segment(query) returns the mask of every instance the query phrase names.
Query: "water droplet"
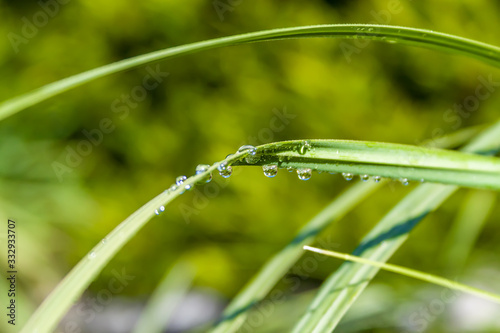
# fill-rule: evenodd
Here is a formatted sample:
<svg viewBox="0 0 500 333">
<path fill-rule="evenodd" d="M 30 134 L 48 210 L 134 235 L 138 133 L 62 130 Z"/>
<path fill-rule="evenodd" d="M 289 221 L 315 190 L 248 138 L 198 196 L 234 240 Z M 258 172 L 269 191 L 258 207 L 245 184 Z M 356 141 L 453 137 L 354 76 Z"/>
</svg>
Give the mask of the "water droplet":
<svg viewBox="0 0 500 333">
<path fill-rule="evenodd" d="M 169 189 L 170 192 L 176 191 L 178 187 L 177 185 L 173 184 Z"/>
<path fill-rule="evenodd" d="M 93 251 L 89 253 L 88 256 L 89 259 L 93 259 L 96 258 L 97 254 L 96 256 L 96 253 Z"/>
<path fill-rule="evenodd" d="M 310 143 L 311 142 L 306 140 L 306 141 L 303 142 L 299 150 L 299 153 L 302 155 L 306 154 L 306 152 L 312 148 Z"/>
<path fill-rule="evenodd" d="M 343 178 L 347 181 L 351 181 L 354 177 L 354 174 L 350 173 L 342 173 Z"/>
<path fill-rule="evenodd" d="M 402 185 L 406 186 L 410 183 L 409 182 L 408 178 L 400 178 L 400 181 Z"/>
<path fill-rule="evenodd" d="M 423 179 L 420 179 L 420 182 L 423 183 L 425 182 L 425 179 L 421 178 Z"/>
<path fill-rule="evenodd" d="M 369 175 L 365 174 L 364 175 L 360 175 L 360 179 L 364 182 L 368 181 L 370 177 Z"/>
<path fill-rule="evenodd" d="M 373 178 L 374 182 L 379 183 L 381 180 L 382 179 L 381 176 L 374 176 Z"/>
<path fill-rule="evenodd" d="M 336 172 L 330 172 L 332 171 L 328 172 L 331 176 L 332 175 L 336 174 Z"/>
<path fill-rule="evenodd" d="M 106 244 L 107 242 L 107 238 L 105 238 L 101 240 L 102 245 L 103 244 Z"/>
<path fill-rule="evenodd" d="M 309 168 L 300 168 L 302 169 L 297 169 L 297 174 L 299 179 L 302 180 L 308 180 L 311 178 L 312 174 L 312 170 Z"/>
<path fill-rule="evenodd" d="M 184 188 L 189 191 L 192 190 L 194 186 L 190 184 L 186 184 Z"/>
<path fill-rule="evenodd" d="M 165 208 L 164 206 L 160 206 L 159 208 L 155 210 L 155 214 L 158 215 L 160 215 L 163 211 L 164 213 Z"/>
<path fill-rule="evenodd" d="M 255 146 L 249 145 L 242 145 L 237 151 L 237 153 L 247 152 L 248 150 L 249 155 L 255 155 L 257 150 Z"/>
<path fill-rule="evenodd" d="M 196 175 L 198 175 L 207 171 L 210 167 L 210 165 L 205 164 L 201 164 L 197 166 L 195 171 Z M 199 182 L 202 182 L 209 183 L 212 179 L 212 174 L 210 173 Z"/>
<path fill-rule="evenodd" d="M 217 168 L 219 172 L 220 175 L 224 178 L 228 178 L 231 176 L 232 172 L 232 167 L 229 165 L 228 165 L 226 161 L 223 161 L 223 162 L 219 164 Z"/>
<path fill-rule="evenodd" d="M 272 178 L 276 176 L 278 172 L 278 168 L 277 165 L 266 165 L 262 167 L 263 169 L 264 175 L 267 177 Z"/>
<path fill-rule="evenodd" d="M 181 186 L 182 184 L 187 178 L 187 177 L 183 175 L 178 177 L 177 177 L 175 182 L 177 186 Z"/>
<path fill-rule="evenodd" d="M 374 30 L 373 28 L 368 28 L 369 33 L 370 32 Z"/>
<path fill-rule="evenodd" d="M 235 155 L 233 154 L 228 154 L 225 159 L 227 159 Z"/>
<path fill-rule="evenodd" d="M 288 172 L 293 172 L 294 170 L 294 168 L 292 167 L 288 167 L 286 168 Z"/>
</svg>

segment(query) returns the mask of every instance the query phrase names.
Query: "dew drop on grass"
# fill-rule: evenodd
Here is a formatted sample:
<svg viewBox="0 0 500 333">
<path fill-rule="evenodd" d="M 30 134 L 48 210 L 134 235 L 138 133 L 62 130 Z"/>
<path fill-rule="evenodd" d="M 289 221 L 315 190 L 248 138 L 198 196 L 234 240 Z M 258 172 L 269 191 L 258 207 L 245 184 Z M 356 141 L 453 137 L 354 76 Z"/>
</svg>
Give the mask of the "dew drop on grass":
<svg viewBox="0 0 500 333">
<path fill-rule="evenodd" d="M 267 177 L 272 178 L 276 176 L 278 172 L 278 168 L 276 164 L 275 166 L 274 164 L 272 165 L 266 165 L 262 167 L 263 169 L 264 175 Z"/>
<path fill-rule="evenodd" d="M 219 172 L 220 175 L 224 178 L 228 178 L 231 176 L 232 172 L 232 168 L 230 165 L 229 166 L 225 160 L 224 162 L 220 163 L 217 168 Z"/>
<path fill-rule="evenodd" d="M 187 178 L 187 177 L 183 175 L 178 177 L 177 177 L 175 182 L 177 186 L 181 186 L 182 184 Z"/>
<path fill-rule="evenodd" d="M 88 256 L 89 259 L 93 259 L 96 258 L 97 254 L 96 256 L 96 253 L 93 251 L 89 253 Z"/>
<path fill-rule="evenodd" d="M 158 215 L 160 215 L 163 211 L 164 213 L 165 208 L 164 206 L 160 206 L 159 208 L 155 210 L 155 214 Z"/>
<path fill-rule="evenodd" d="M 196 175 L 198 175 L 205 172 L 209 169 L 210 165 L 205 164 L 201 164 L 197 166 L 195 171 Z M 206 177 L 201 180 L 201 182 L 209 183 L 212 179 L 212 175 L 210 172 Z"/>
<path fill-rule="evenodd" d="M 299 150 L 299 153 L 302 155 L 306 154 L 306 152 L 312 148 L 310 143 L 311 142 L 307 140 L 303 142 Z"/>
<path fill-rule="evenodd" d="M 402 185 L 406 186 L 410 183 L 409 182 L 408 178 L 400 178 L 400 181 Z"/>
<path fill-rule="evenodd" d="M 308 180 L 311 178 L 312 174 L 312 170 L 309 168 L 300 168 L 302 169 L 297 169 L 297 174 L 299 179 L 302 180 Z"/>
<path fill-rule="evenodd" d="M 294 168 L 292 167 L 288 167 L 286 168 L 288 172 L 293 172 L 294 170 Z"/>
<path fill-rule="evenodd" d="M 354 174 L 350 173 L 342 173 L 343 178 L 347 181 L 351 181 L 354 177 Z"/>
<path fill-rule="evenodd" d="M 381 180 L 382 179 L 381 176 L 374 176 L 373 178 L 374 182 L 379 183 Z"/>
<path fill-rule="evenodd" d="M 103 244 L 106 244 L 107 242 L 107 238 L 105 238 L 101 240 L 102 245 Z"/>
<path fill-rule="evenodd" d="M 177 190 L 178 186 L 174 184 L 169 188 L 170 193 L 171 192 L 172 192 L 176 190 Z"/>
<path fill-rule="evenodd" d="M 248 151 L 249 155 L 255 155 L 256 153 L 256 147 L 251 145 L 242 145 L 237 151 L 237 153 L 241 153 L 246 152 Z"/>
<path fill-rule="evenodd" d="M 360 175 L 360 179 L 364 182 L 368 181 L 370 177 L 368 176 L 370 175 L 365 174 L 364 175 Z"/>
</svg>

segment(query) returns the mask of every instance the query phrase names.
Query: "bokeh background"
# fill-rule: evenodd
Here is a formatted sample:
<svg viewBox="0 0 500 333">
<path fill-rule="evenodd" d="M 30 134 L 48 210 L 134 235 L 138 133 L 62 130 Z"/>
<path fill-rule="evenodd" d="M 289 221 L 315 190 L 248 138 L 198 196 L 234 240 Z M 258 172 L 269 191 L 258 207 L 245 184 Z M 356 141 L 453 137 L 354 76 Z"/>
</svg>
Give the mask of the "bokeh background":
<svg viewBox="0 0 500 333">
<path fill-rule="evenodd" d="M 73 266 L 116 225 L 151 198 L 171 185 L 178 175 L 192 175 L 197 164 L 217 162 L 243 144 L 259 144 L 286 139 L 319 138 L 367 140 L 413 144 L 468 126 L 490 123 L 498 118 L 500 95 L 498 87 L 473 111 L 450 122 L 444 114 L 473 94 L 483 78 L 500 82 L 500 70 L 465 57 L 395 44 L 321 38 L 279 41 L 218 49 L 179 57 L 103 78 L 37 105 L 0 122 L 0 217 L 17 221 L 20 297 L 19 320 L 21 324 Z M 0 0 L 0 100 L 5 100 L 62 78 L 115 61 L 159 49 L 217 37 L 265 29 L 315 24 L 372 22 L 431 29 L 500 45 L 499 2 L 495 1 L 250 1 L 246 0 L 118 1 L 60 0 L 54 8 L 36 2 Z M 187 262 L 196 270 L 189 295 L 181 303 L 168 332 L 186 331 L 215 320 L 226 303 L 235 295 L 271 255 L 282 249 L 302 226 L 350 184 L 337 175 L 315 174 L 307 183 L 282 170 L 273 180 L 263 176 L 261 168 L 238 168 L 227 181 L 216 175 L 207 192 L 188 192 L 152 221 L 117 255 L 78 302 L 88 302 L 107 287 L 115 272 L 125 270 L 133 279 L 91 317 L 73 312 L 69 319 L 76 321 L 80 332 L 128 332 L 163 276 L 178 262 Z M 461 190 L 421 223 L 391 261 L 500 292 L 498 246 L 500 234 L 496 193 Z M 497 306 L 464 295 L 439 303 L 443 289 L 382 271 L 343 322 L 340 332 L 494 332 L 500 330 Z M 301 313 L 324 278 L 341 263 L 329 258 L 306 270 L 301 259 L 287 277 L 299 277 L 300 286 L 292 290 L 285 280 L 276 287 L 285 294 L 263 323 L 253 327 L 256 332 L 285 332 Z M 411 188 L 395 183 L 383 189 L 321 235 L 323 246 L 351 252 L 366 232 Z M 113 124 L 86 156 L 72 157 L 74 164 L 63 171 L 57 167 L 67 165 L 68 151 L 77 150 L 81 141 L 89 141 L 86 132 L 95 133 L 105 118 Z M 470 245 L 461 250 L 460 241 L 470 242 L 463 227 L 450 238 L 459 215 L 473 221 L 482 214 L 488 216 Z M 139 98 L 128 99 L 151 71 L 162 72 L 159 84 Z M 38 12 L 51 10 L 53 14 L 44 25 Z M 28 23 L 38 22 L 39 27 L 29 30 Z M 4 245 L 6 227 L 0 231 Z"/>
</svg>

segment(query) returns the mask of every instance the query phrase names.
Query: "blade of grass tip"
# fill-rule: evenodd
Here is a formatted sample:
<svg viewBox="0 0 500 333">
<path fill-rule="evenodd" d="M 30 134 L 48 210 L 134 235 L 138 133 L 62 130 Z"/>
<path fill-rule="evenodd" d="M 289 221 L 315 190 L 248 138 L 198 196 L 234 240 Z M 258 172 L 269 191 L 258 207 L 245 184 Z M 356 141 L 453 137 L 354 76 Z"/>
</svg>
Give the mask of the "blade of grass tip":
<svg viewBox="0 0 500 333">
<path fill-rule="evenodd" d="M 449 289 L 465 292 L 494 302 L 500 304 L 500 295 L 495 294 L 484 290 L 473 287 L 451 280 L 442 277 L 401 266 L 376 261 L 335 251 L 322 249 L 308 246 L 304 246 L 304 250 L 305 250 L 340 259 L 357 263 L 373 266 L 388 271 L 423 281 L 442 286 Z"/>
<path fill-rule="evenodd" d="M 303 227 L 289 244 L 265 263 L 259 271 L 231 302 L 224 311 L 222 317 L 211 332 L 216 333 L 227 333 L 237 331 L 243 324 L 250 310 L 263 299 L 294 264 L 302 254 L 302 246 L 312 243 L 326 227 L 339 220 L 368 196 L 381 187 L 376 184 L 360 182 L 348 188 Z M 435 138 L 431 141 L 424 141 L 423 145 L 430 144 L 444 148 L 459 146 L 467 142 L 478 133 L 479 127 L 462 129 L 444 136 Z M 378 184 L 382 185 L 384 181 Z"/>
<path fill-rule="evenodd" d="M 465 265 L 466 260 L 487 220 L 496 204 L 497 193 L 473 190 L 468 193 L 461 206 L 454 222 L 451 228 L 443 242 L 440 259 L 441 264 L 445 270 L 459 274 Z"/>
<path fill-rule="evenodd" d="M 37 309 L 22 329 L 21 333 L 44 332 L 53 331 L 57 324 L 72 305 L 106 265 L 123 246 L 152 218 L 159 207 L 163 207 L 182 194 L 186 188 L 192 188 L 198 183 L 204 183 L 208 176 L 218 168 L 221 163 L 233 164 L 235 160 L 246 157 L 249 152 L 238 152 L 228 158 L 211 166 L 207 170 L 189 178 L 175 189 L 167 190 L 160 194 L 144 205 L 122 222 L 85 256 L 65 277 L 47 297 Z"/>
<path fill-rule="evenodd" d="M 159 285 L 154 291 L 134 328 L 133 333 L 158 333 L 165 332 L 169 321 L 175 309 L 187 293 L 190 287 L 194 277 L 194 272 L 192 267 L 185 262 L 179 262 L 164 276 Z"/>
<path fill-rule="evenodd" d="M 361 243 L 352 254 L 380 262 L 386 262 L 396 250 L 403 244 L 411 230 L 428 214 L 436 208 L 458 189 L 456 186 L 450 186 L 434 184 L 422 184 L 410 193 L 402 200 L 364 237 Z M 294 328 L 294 332 L 298 333 L 311 332 L 329 332 L 333 331 L 346 312 L 378 271 L 378 268 L 355 264 L 343 264 L 338 270 L 327 278 L 321 287 L 312 303 Z M 461 150 L 485 154 L 492 154 L 500 150 L 500 120 L 480 134 L 470 143 Z"/>
<path fill-rule="evenodd" d="M 500 48 L 495 46 L 460 37 L 428 30 L 394 26 L 363 24 L 334 24 L 326 25 L 307 26 L 268 30 L 214 39 L 160 50 L 116 62 L 75 75 L 46 85 L 32 91 L 0 103 L 0 120 L 12 115 L 22 110 L 69 90 L 102 77 L 153 62 L 173 57 L 215 48 L 253 42 L 258 42 L 305 37 L 323 37 L 368 39 L 389 42 L 396 42 L 407 45 L 423 47 L 464 55 L 481 60 L 500 68 Z"/>
<path fill-rule="evenodd" d="M 235 165 L 276 165 L 280 168 L 293 168 L 297 170 L 314 170 L 339 173 L 346 173 L 400 179 L 404 178 L 405 182 L 410 181 L 422 181 L 471 187 L 500 190 L 500 158 L 456 151 L 398 144 L 366 141 L 338 140 L 294 140 L 290 141 L 276 142 L 259 146 L 257 153 L 260 160 L 254 163 L 242 161 Z"/>
</svg>

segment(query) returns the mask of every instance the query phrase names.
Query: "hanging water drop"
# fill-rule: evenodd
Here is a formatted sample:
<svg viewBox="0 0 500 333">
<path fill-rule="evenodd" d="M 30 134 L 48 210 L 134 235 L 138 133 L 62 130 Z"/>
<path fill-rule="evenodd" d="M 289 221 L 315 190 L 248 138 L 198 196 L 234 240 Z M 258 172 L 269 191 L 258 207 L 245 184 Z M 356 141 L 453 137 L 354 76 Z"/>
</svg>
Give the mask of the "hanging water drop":
<svg viewBox="0 0 500 333">
<path fill-rule="evenodd" d="M 370 177 L 368 176 L 370 175 L 365 174 L 364 175 L 360 175 L 360 179 L 364 182 L 368 181 Z"/>
<path fill-rule="evenodd" d="M 402 185 L 406 186 L 410 183 L 409 182 L 408 178 L 400 178 L 400 181 Z"/>
<path fill-rule="evenodd" d="M 187 178 L 187 177 L 183 175 L 178 177 L 177 177 L 175 182 L 177 186 L 181 186 L 182 184 Z"/>
<path fill-rule="evenodd" d="M 288 172 L 293 172 L 294 170 L 294 168 L 292 167 L 288 167 L 286 168 Z"/>
<path fill-rule="evenodd" d="M 205 172 L 209 169 L 210 165 L 205 164 L 201 164 L 197 166 L 195 170 L 196 175 L 198 175 Z M 209 183 L 212 179 L 212 175 L 210 172 L 207 176 L 200 180 L 200 182 L 202 182 Z"/>
<path fill-rule="evenodd" d="M 232 168 L 230 165 L 229 166 L 225 160 L 224 162 L 220 163 L 217 168 L 219 172 L 220 175 L 224 178 L 228 178 L 231 176 L 232 172 Z"/>
<path fill-rule="evenodd" d="M 350 173 L 342 173 L 343 178 L 347 181 L 351 181 L 354 177 L 354 174 Z"/>
<path fill-rule="evenodd" d="M 302 180 L 308 180 L 311 178 L 312 174 L 312 170 L 309 168 L 300 168 L 302 169 L 297 169 L 297 174 L 299 179 Z"/>
<path fill-rule="evenodd" d="M 307 140 L 303 142 L 299 150 L 299 153 L 302 155 L 306 154 L 306 152 L 312 148 L 310 143 L 311 142 Z"/>
<path fill-rule="evenodd" d="M 381 176 L 374 176 L 373 178 L 374 182 L 379 183 L 381 180 L 382 179 Z"/>
<path fill-rule="evenodd" d="M 267 177 L 272 178 L 276 176 L 278 172 L 278 168 L 277 165 L 266 165 L 262 167 L 263 169 L 264 175 Z"/>
</svg>

